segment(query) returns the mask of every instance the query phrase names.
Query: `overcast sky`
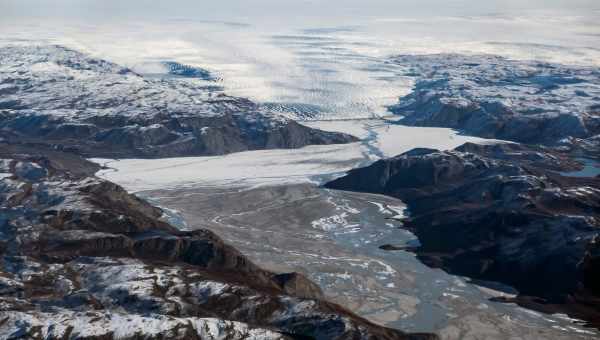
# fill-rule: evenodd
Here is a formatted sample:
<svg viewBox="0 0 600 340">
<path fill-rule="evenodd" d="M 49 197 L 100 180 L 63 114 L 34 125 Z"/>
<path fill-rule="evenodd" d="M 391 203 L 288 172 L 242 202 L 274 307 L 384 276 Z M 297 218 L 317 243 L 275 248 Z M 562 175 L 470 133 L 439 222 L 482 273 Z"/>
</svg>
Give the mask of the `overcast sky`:
<svg viewBox="0 0 600 340">
<path fill-rule="evenodd" d="M 439 0 L 217 0 L 183 0 L 167 1 L 145 0 L 0 0 L 0 18 L 6 20 L 27 17 L 104 19 L 125 17 L 134 18 L 152 17 L 157 18 L 180 17 L 214 20 L 244 20 L 252 22 L 263 20 L 277 20 L 284 18 L 311 18 L 371 16 L 428 15 L 434 16 L 443 15 L 516 14 L 524 11 L 539 10 L 562 11 L 567 15 L 578 13 L 584 14 L 600 10 L 600 1 L 596 0 Z"/>
</svg>

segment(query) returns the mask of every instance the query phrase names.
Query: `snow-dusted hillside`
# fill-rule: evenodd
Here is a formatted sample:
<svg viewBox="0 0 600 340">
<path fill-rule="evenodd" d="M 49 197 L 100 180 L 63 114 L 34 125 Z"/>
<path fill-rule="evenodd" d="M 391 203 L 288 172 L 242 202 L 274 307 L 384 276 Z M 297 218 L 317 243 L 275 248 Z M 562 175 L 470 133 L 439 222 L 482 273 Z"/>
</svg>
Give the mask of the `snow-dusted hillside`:
<svg viewBox="0 0 600 340">
<path fill-rule="evenodd" d="M 339 133 L 331 133 L 309 128 L 290 120 L 262 112 L 256 104 L 246 99 L 227 96 L 219 91 L 208 71 L 172 62 L 162 62 L 166 77 L 145 77 L 126 68 L 58 46 L 14 46 L 0 49 L 0 137 L 16 142 L 34 142 L 48 144 L 87 155 L 125 158 L 134 156 L 147 158 L 198 155 L 211 155 L 257 149 L 294 148 L 312 144 L 327 144 L 354 141 L 353 137 Z"/>
<path fill-rule="evenodd" d="M 34 147 L 0 144 L 0 317 L 0 339 L 305 339 L 437 339 L 432 335 L 412 335 L 375 325 L 357 316 L 340 306 L 325 301 L 320 288 L 300 273 L 277 274 L 263 269 L 208 230 L 181 231 L 167 224 L 161 210 L 126 192 L 122 187 L 92 176 L 96 166 L 73 155 Z"/>
<path fill-rule="evenodd" d="M 400 100 L 399 104 L 391 108 L 393 112 L 406 116 L 401 122 L 409 125 L 451 127 L 482 137 L 495 138 L 527 143 L 559 144 L 571 147 L 584 145 L 600 151 L 600 145 L 597 141 L 600 133 L 600 72 L 599 68 L 569 66 L 531 61 L 515 61 L 496 56 L 481 55 L 477 56 L 442 54 L 434 55 L 393 57 L 391 62 L 406 66 L 410 75 L 418 79 L 413 92 Z"/>
</svg>

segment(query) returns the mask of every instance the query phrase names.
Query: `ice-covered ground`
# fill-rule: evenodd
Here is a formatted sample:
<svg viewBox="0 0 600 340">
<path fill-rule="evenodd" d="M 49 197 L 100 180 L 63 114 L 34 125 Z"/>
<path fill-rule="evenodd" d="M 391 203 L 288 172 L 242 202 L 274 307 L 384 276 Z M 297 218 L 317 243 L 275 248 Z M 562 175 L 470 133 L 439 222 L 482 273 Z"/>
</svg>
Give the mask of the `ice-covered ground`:
<svg viewBox="0 0 600 340">
<path fill-rule="evenodd" d="M 311 146 L 294 150 L 270 150 L 245 152 L 213 157 L 192 157 L 149 160 L 145 159 L 125 159 L 121 160 L 93 159 L 109 168 L 98 172 L 99 177 L 118 183 L 131 192 L 160 189 L 202 186 L 248 186 L 311 183 L 321 183 L 360 165 L 365 165 L 382 157 L 391 157 L 416 147 L 427 147 L 439 149 L 451 149 L 468 141 L 479 142 L 493 142 L 495 141 L 460 135 L 451 129 L 435 128 L 419 128 L 396 125 L 383 120 L 350 120 L 346 121 L 317 121 L 306 124 L 329 131 L 344 131 L 361 138 L 363 142 L 341 145 Z"/>
<path fill-rule="evenodd" d="M 586 0 L 512 1 L 496 0 L 483 2 L 473 0 L 445 1 L 375 0 L 291 1 L 257 0 L 250 7 L 244 0 L 229 0 L 210 3 L 186 0 L 171 1 L 167 4 L 137 0 L 92 2 L 54 1 L 51 6 L 41 0 L 9 1 L 0 4 L 0 44 L 28 43 L 32 40 L 59 43 L 122 64 L 144 74 L 159 61 L 170 60 L 214 71 L 229 94 L 251 98 L 282 114 L 299 117 L 339 118 L 386 116 L 385 106 L 394 104 L 399 97 L 408 93 L 413 80 L 405 76 L 402 67 L 385 62 L 392 54 L 473 53 L 490 53 L 517 59 L 531 59 L 573 64 L 600 65 L 600 50 L 597 45 L 600 34 L 600 2 Z"/>
</svg>

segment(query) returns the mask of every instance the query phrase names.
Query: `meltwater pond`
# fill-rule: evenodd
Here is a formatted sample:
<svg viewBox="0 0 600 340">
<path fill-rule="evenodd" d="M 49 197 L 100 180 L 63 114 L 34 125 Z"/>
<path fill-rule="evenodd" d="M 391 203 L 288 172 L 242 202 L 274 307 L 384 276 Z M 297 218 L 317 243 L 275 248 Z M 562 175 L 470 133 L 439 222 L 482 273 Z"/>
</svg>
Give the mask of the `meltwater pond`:
<svg viewBox="0 0 600 340">
<path fill-rule="evenodd" d="M 375 322 L 409 331 L 436 331 L 445 339 L 485 338 L 490 339 L 514 339 L 517 333 L 521 339 L 587 339 L 595 337 L 596 333 L 558 316 L 544 315 L 509 304 L 492 303 L 489 298 L 506 293 L 470 284 L 466 279 L 424 266 L 410 251 L 384 251 L 379 247 L 387 243 L 398 247 L 419 245 L 415 236 L 403 229 L 399 218 L 404 212 L 404 205 L 400 200 L 378 195 L 343 192 L 323 189 L 311 184 L 296 184 L 256 187 L 190 187 L 145 191 L 137 194 L 175 212 L 186 221 L 186 228 L 210 228 L 263 267 L 280 272 L 295 271 L 302 272 L 321 285 L 328 298 Z"/>
<path fill-rule="evenodd" d="M 600 163 L 596 160 L 585 158 L 578 158 L 577 160 L 584 166 L 581 170 L 570 172 L 566 172 L 560 173 L 565 176 L 580 177 L 593 177 L 600 176 Z"/>
</svg>

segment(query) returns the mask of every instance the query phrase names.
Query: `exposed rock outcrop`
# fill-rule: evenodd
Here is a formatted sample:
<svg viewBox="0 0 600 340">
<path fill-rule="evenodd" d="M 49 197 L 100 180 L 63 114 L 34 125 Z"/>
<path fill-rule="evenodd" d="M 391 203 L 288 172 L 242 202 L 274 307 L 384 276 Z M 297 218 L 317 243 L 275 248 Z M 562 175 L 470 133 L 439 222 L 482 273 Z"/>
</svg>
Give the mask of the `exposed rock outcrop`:
<svg viewBox="0 0 600 340">
<path fill-rule="evenodd" d="M 600 297 L 597 284 L 600 271 L 598 257 L 598 238 L 600 234 L 600 179 L 565 177 L 555 171 L 568 171 L 575 166 L 569 158 L 546 149 L 513 144 L 487 145 L 466 144 L 452 151 L 416 149 L 390 159 L 379 161 L 370 166 L 350 171 L 348 175 L 327 184 L 328 188 L 385 194 L 399 198 L 409 205 L 410 218 L 405 220 L 405 226 L 417 235 L 422 246 L 412 250 L 428 265 L 444 268 L 450 272 L 478 279 L 501 282 L 516 287 L 520 291 L 519 303 L 547 311 L 561 311 L 589 321 L 596 326 L 600 326 Z"/>
</svg>

